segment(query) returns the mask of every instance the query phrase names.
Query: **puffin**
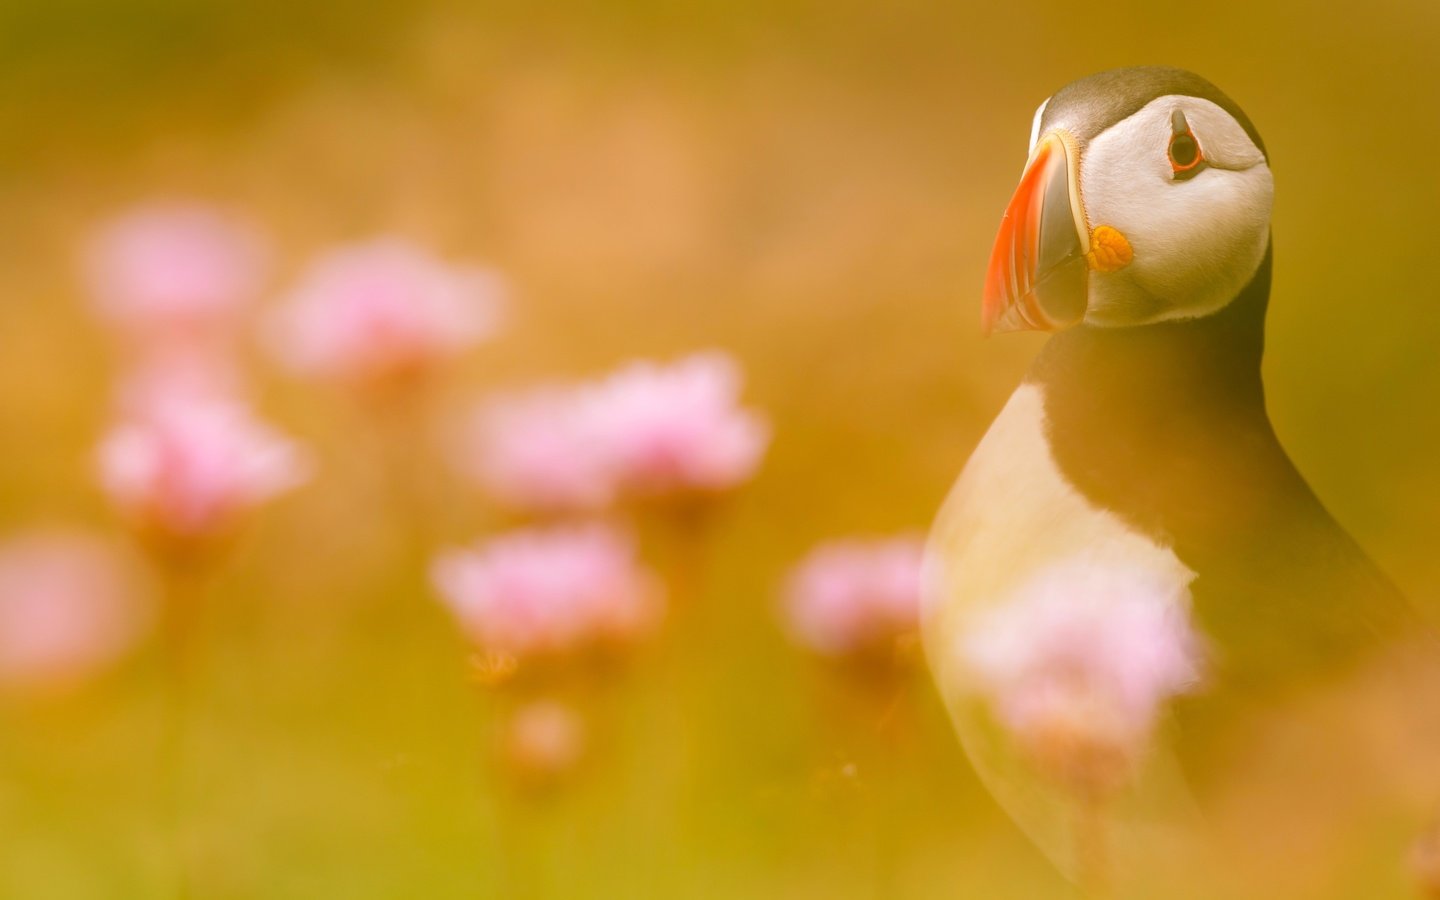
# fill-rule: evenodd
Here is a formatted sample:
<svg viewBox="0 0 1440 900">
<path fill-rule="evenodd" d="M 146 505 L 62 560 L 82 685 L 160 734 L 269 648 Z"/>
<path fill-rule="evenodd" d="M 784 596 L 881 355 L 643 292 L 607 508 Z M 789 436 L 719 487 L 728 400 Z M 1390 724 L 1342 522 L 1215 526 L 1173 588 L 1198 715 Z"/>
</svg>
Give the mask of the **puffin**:
<svg viewBox="0 0 1440 900">
<path fill-rule="evenodd" d="M 1140 897 L 1414 897 L 1405 875 L 1348 894 L 1338 886 L 1391 843 L 1399 860 L 1440 802 L 1440 682 L 1435 639 L 1412 604 L 1325 507 L 1287 454 L 1267 414 L 1261 366 L 1273 260 L 1271 216 L 1275 184 L 1265 143 L 1243 110 L 1210 82 L 1182 68 L 1148 66 L 1108 70 L 1066 85 L 1039 105 L 1031 123 L 1028 161 L 1002 221 L 984 279 L 981 325 L 986 334 L 1036 329 L 1051 335 L 967 462 L 934 524 L 927 555 L 922 628 L 929 666 L 965 750 L 985 786 L 1046 854 L 1074 879 L 1075 862 L 1067 859 L 1067 800 L 1006 739 L 961 650 L 983 615 L 1010 602 L 1035 575 L 1073 558 L 1142 578 L 1164 596 L 1181 597 L 1204 646 L 1204 684 L 1171 706 L 1124 801 L 1106 812 L 1113 869 L 1134 868 Z"/>
</svg>

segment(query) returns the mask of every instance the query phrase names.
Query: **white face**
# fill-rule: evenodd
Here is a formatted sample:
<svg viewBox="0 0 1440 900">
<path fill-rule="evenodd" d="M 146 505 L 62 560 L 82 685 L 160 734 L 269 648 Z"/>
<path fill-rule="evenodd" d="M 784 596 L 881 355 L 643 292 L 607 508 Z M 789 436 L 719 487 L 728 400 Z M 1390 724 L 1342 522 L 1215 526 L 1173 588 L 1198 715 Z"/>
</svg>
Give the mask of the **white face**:
<svg viewBox="0 0 1440 900">
<path fill-rule="evenodd" d="M 1259 268 L 1268 243 L 1274 184 L 1265 156 L 1231 115 L 1209 100 L 1171 94 L 1155 100 L 1092 139 L 1079 158 L 1079 186 L 1088 229 L 1110 226 L 1125 236 L 1133 250 L 1133 261 L 1116 271 L 1091 273 L 1086 323 L 1103 326 L 1134 325 L 1203 316 L 1218 311 L 1241 291 Z M 1170 145 L 1178 121 L 1187 125 L 1203 161 L 1194 171 L 1177 172 Z M 1183 148 L 1176 151 L 1182 163 L 1189 161 Z"/>
</svg>

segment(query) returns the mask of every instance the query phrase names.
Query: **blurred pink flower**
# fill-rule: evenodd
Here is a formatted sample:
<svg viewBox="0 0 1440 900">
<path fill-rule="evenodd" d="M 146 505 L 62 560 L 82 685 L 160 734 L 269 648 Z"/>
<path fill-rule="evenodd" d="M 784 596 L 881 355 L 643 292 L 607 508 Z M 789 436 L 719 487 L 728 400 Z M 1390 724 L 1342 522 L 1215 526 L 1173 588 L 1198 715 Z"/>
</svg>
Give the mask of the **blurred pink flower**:
<svg viewBox="0 0 1440 900">
<path fill-rule="evenodd" d="M 893 648 L 895 639 L 916 633 L 919 613 L 923 543 L 919 538 L 903 537 L 872 541 L 849 540 L 832 542 L 816 548 L 791 572 L 785 594 L 785 611 L 790 632 L 796 642 L 823 655 L 838 656 L 883 652 Z"/>
<path fill-rule="evenodd" d="M 1440 825 L 1431 824 L 1412 844 L 1409 860 L 1411 871 L 1417 886 L 1425 897 L 1435 898 L 1440 897 Z"/>
<path fill-rule="evenodd" d="M 459 460 L 462 470 L 475 479 L 494 498 L 507 507 L 526 512 L 548 514 L 599 510 L 613 499 L 614 485 L 609 466 L 601 455 L 589 394 L 576 387 L 545 387 L 488 401 L 477 411 L 460 449 Z"/>
<path fill-rule="evenodd" d="M 151 402 L 130 410 L 100 443 L 98 461 L 102 485 L 112 502 L 143 530 L 182 540 L 201 538 L 227 531 L 241 514 L 300 484 L 308 477 L 309 459 L 291 442 L 256 419 L 244 405 L 234 401 L 175 393 L 154 395 Z"/>
<path fill-rule="evenodd" d="M 485 269 L 447 265 L 420 247 L 399 239 L 389 238 L 334 249 L 313 263 L 273 324 L 277 351 L 298 371 L 362 386 L 412 377 L 490 337 L 498 326 L 504 290 L 498 276 Z"/>
<path fill-rule="evenodd" d="M 584 756 L 586 741 L 586 726 L 579 713 L 565 704 L 550 699 L 531 702 L 517 710 L 508 721 L 504 739 L 504 750 L 508 763 L 522 776 L 538 780 L 550 780 L 572 771 Z"/>
<path fill-rule="evenodd" d="M 263 241 L 256 230 L 205 205 L 177 203 L 142 206 L 104 225 L 89 246 L 84 259 L 85 276 L 102 318 L 128 337 L 146 344 L 178 337 L 213 336 L 213 332 L 235 326 L 244 305 L 255 297 L 264 275 L 267 256 Z"/>
<path fill-rule="evenodd" d="M 638 564 L 631 540 L 608 526 L 593 524 L 514 532 L 482 544 L 472 550 L 455 550 L 441 555 L 432 568 L 432 578 L 443 600 L 469 638 L 482 650 L 519 657 L 564 653 L 604 644 L 629 642 L 646 634 L 657 621 L 663 604 L 657 580 Z"/>
<path fill-rule="evenodd" d="M 725 353 L 700 353 L 666 365 L 645 361 L 634 362 L 610 376 L 593 388 L 595 426 L 603 455 L 622 487 L 637 495 L 648 496 L 721 491 L 736 487 L 753 475 L 769 443 L 769 425 L 756 413 L 738 407 L 741 376 L 737 363 Z"/>
<path fill-rule="evenodd" d="M 1196 688 L 1201 680 L 1201 642 L 1189 623 L 1189 590 L 1156 574 L 1081 558 L 1041 573 L 1004 604 L 980 615 L 963 641 L 963 655 L 1003 724 L 1027 749 L 1071 774 L 1107 780 L 1143 753 L 1165 701 Z M 1109 772 L 1085 771 L 1098 765 Z"/>
<path fill-rule="evenodd" d="M 39 532 L 11 538 L 0 546 L 0 683 L 10 688 L 66 687 L 100 672 L 120 659 L 135 644 L 149 623 L 150 611 L 137 594 L 134 575 L 114 549 L 99 540 L 76 534 Z"/>
</svg>

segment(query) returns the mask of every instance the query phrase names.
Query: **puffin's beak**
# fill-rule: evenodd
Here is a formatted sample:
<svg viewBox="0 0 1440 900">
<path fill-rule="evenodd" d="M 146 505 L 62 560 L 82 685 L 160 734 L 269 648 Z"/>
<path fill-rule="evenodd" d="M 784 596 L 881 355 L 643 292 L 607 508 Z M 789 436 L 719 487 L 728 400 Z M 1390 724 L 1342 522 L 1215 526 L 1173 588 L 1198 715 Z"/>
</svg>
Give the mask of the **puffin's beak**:
<svg viewBox="0 0 1440 900">
<path fill-rule="evenodd" d="M 981 322 L 985 334 L 1026 329 L 1055 330 L 1078 323 L 1086 314 L 1088 281 L 1087 251 L 1089 239 L 1078 191 L 1078 160 L 1073 146 L 1059 131 L 1050 133 L 1037 143 L 1014 195 L 1007 208 L 988 265 Z"/>
</svg>

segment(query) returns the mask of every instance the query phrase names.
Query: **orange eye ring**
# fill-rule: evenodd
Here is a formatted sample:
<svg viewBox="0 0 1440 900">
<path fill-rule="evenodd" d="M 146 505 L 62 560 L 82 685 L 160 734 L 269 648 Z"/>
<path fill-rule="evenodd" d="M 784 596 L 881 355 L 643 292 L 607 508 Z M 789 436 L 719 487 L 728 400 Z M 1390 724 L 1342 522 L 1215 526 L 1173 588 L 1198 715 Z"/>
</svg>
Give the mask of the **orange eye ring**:
<svg viewBox="0 0 1440 900">
<path fill-rule="evenodd" d="M 1167 149 L 1167 154 L 1176 180 L 1186 180 L 1195 176 L 1206 167 L 1206 161 L 1199 142 L 1190 128 L 1182 111 L 1177 109 L 1172 114 L 1172 132 Z"/>
</svg>

